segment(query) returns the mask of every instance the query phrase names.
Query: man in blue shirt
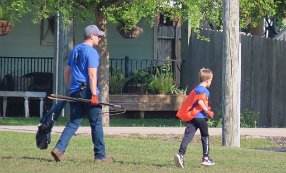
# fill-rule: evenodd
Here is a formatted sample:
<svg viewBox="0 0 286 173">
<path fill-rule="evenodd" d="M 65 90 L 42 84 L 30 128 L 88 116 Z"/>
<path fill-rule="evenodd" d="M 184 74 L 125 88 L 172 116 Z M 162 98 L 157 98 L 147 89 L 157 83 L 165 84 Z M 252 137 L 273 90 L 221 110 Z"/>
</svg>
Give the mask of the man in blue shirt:
<svg viewBox="0 0 286 173">
<path fill-rule="evenodd" d="M 55 160 L 55 161 L 59 162 L 65 159 L 64 154 L 70 140 L 75 133 L 79 127 L 84 115 L 88 115 L 89 121 L 90 123 L 92 140 L 94 145 L 94 160 L 98 162 L 112 162 L 114 158 L 110 157 L 106 157 L 105 150 L 104 137 L 102 123 L 102 115 L 100 106 L 98 106 L 98 100 L 100 95 L 100 91 L 97 87 L 97 75 L 100 59 L 99 55 L 97 51 L 94 47 L 98 45 L 100 40 L 106 34 L 102 31 L 100 31 L 96 25 L 88 25 L 84 30 L 84 42 L 78 45 L 74 48 L 70 54 L 67 64 L 64 70 L 64 75 L 66 86 L 69 91 L 69 96 L 77 98 L 91 99 L 91 104 L 89 105 L 84 103 L 74 102 L 70 102 L 70 120 L 65 127 L 60 138 L 51 153 Z"/>
</svg>

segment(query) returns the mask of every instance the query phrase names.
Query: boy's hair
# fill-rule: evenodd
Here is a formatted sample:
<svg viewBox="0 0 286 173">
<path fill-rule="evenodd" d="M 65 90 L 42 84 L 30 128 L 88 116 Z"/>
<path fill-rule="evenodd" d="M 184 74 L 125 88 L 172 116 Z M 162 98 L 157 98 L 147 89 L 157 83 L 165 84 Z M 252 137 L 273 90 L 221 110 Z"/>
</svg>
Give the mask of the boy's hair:
<svg viewBox="0 0 286 173">
<path fill-rule="evenodd" d="M 208 69 L 210 68 L 204 68 L 204 67 L 200 69 L 199 76 L 199 82 L 203 82 L 208 80 L 212 78 L 213 77 L 213 73 L 212 70 Z"/>
</svg>

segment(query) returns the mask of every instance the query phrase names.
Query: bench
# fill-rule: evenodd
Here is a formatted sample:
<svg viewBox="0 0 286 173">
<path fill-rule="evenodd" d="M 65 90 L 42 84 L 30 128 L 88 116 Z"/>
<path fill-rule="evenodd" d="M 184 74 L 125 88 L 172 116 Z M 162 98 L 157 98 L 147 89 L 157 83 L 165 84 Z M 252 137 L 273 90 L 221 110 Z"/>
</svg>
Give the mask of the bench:
<svg viewBox="0 0 286 173">
<path fill-rule="evenodd" d="M 144 116 L 145 111 L 178 111 L 178 110 L 184 101 L 187 97 L 186 95 L 131 95 L 125 94 L 127 95 L 111 95 L 109 96 L 109 100 L 111 103 L 123 105 L 126 109 L 128 111 L 138 111 L 140 112 L 140 116 L 143 120 Z"/>
<path fill-rule="evenodd" d="M 0 97 L 3 97 L 3 117 L 6 117 L 7 99 L 7 97 L 23 97 L 24 99 L 25 116 L 26 118 L 29 117 L 29 101 L 28 103 L 29 98 L 39 98 L 40 100 L 40 118 L 42 118 L 43 114 L 43 100 L 46 96 L 46 92 L 42 92 L 24 91 L 0 91 Z"/>
</svg>

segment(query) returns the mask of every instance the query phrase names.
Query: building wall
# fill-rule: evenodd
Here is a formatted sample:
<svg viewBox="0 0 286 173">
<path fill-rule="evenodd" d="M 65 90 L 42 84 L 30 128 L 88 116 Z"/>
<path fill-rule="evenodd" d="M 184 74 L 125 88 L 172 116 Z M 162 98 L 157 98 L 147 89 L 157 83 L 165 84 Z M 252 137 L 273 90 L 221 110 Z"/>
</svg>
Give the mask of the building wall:
<svg viewBox="0 0 286 173">
<path fill-rule="evenodd" d="M 26 16 L 21 19 L 21 22 L 16 22 L 13 28 L 9 34 L 5 36 L 0 36 L 0 57 L 55 57 L 55 49 L 54 47 L 55 39 L 54 35 L 48 27 L 48 21 L 45 19 L 44 26 L 39 23 L 37 24 L 32 23 L 31 16 Z M 134 39 L 126 39 L 121 36 L 118 32 L 115 25 L 109 24 L 108 27 L 108 46 L 110 53 L 110 58 L 123 58 L 128 55 L 131 58 L 144 58 L 153 59 L 154 54 L 153 43 L 154 36 L 153 28 L 147 24 L 141 23 L 140 26 L 142 26 L 144 31 L 138 38 Z M 83 24 L 75 21 L 74 32 L 74 40 L 75 44 L 80 44 L 83 40 L 83 30 L 85 26 L 92 23 L 87 23 Z M 59 87 L 63 85 L 63 80 L 60 79 L 63 76 L 62 71 L 62 67 L 59 67 Z M 59 58 L 63 60 L 64 62 L 66 58 L 66 54 L 59 54 L 63 56 Z M 60 47 L 63 49 L 66 47 L 64 45 Z M 41 40 L 41 37 L 45 36 L 43 40 Z M 54 75 L 55 73 L 55 65 L 54 67 Z M 56 87 L 54 84 L 54 90 Z M 55 84 L 56 79 L 54 79 Z"/>
<path fill-rule="evenodd" d="M 152 59 L 153 57 L 153 27 L 149 26 L 145 22 L 145 25 L 142 21 L 138 26 L 142 26 L 144 31 L 143 32 L 138 38 L 132 39 L 127 39 L 122 37 L 117 30 L 115 25 L 113 24 L 108 24 L 107 39 L 108 37 L 108 47 L 110 54 L 110 58 L 123 58 L 127 56 L 131 58 L 148 58 Z M 82 42 L 83 38 L 83 33 L 84 27 L 88 25 L 94 23 L 81 23 L 77 21 L 75 21 L 75 26 L 74 30 L 75 30 L 74 36 L 75 40 L 75 44 L 78 44 Z"/>
<path fill-rule="evenodd" d="M 21 57 L 54 57 L 54 38 L 50 29 L 47 33 L 48 28 L 47 21 L 45 21 L 45 26 L 42 33 L 43 35 L 47 34 L 41 46 L 40 36 L 41 34 L 41 24 L 33 24 L 29 15 L 22 18 L 21 22 L 16 22 L 15 25 L 9 34 L 5 36 L 0 36 L 0 56 Z M 143 27 L 144 32 L 137 38 L 133 39 L 126 39 L 121 36 L 118 32 L 115 25 L 111 24 L 108 25 L 108 46 L 110 53 L 110 58 L 123 58 L 128 55 L 131 58 L 153 58 L 153 27 L 147 25 L 149 24 L 140 23 L 140 26 L 144 26 Z M 81 43 L 83 40 L 83 30 L 85 26 L 93 23 L 85 23 L 75 22 L 74 31 L 74 38 L 75 44 Z"/>
<path fill-rule="evenodd" d="M 126 39 L 121 36 L 114 25 L 109 25 L 108 27 L 109 31 L 108 41 L 110 53 L 110 57 L 113 58 L 124 58 L 124 56 L 128 56 L 131 58 L 140 58 L 153 59 L 154 50 L 153 49 L 153 38 L 154 40 L 153 32 L 153 28 L 147 25 L 147 24 L 142 23 L 138 25 L 143 27 L 143 32 L 138 38 L 132 39 Z"/>
<path fill-rule="evenodd" d="M 41 29 L 40 24 L 33 24 L 29 16 L 25 16 L 24 18 L 23 16 L 22 22 L 15 22 L 14 26 L 8 35 L 4 36 L 0 36 L 0 56 L 4 57 L 8 56 L 13 57 L 53 57 L 54 55 L 53 46 L 47 46 L 49 45 L 41 46 L 40 43 L 40 33 Z M 47 36 L 49 40 L 54 38 L 49 35 Z"/>
</svg>

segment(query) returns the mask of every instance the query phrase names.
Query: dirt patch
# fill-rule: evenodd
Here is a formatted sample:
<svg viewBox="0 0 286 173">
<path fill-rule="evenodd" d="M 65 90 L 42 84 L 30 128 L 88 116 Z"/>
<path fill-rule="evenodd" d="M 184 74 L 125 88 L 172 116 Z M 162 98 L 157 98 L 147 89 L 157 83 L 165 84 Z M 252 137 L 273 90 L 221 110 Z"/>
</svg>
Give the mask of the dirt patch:
<svg viewBox="0 0 286 173">
<path fill-rule="evenodd" d="M 286 148 L 286 137 L 266 137 L 266 139 L 280 146 L 285 146 Z"/>
<path fill-rule="evenodd" d="M 256 148 L 254 149 L 261 150 L 269 151 L 278 152 L 286 152 L 286 148 Z"/>
<path fill-rule="evenodd" d="M 273 143 L 279 146 L 280 147 L 272 148 L 256 148 L 254 149 L 267 151 L 280 152 L 286 152 L 286 137 L 266 137 L 265 139 L 272 142 Z"/>
</svg>

